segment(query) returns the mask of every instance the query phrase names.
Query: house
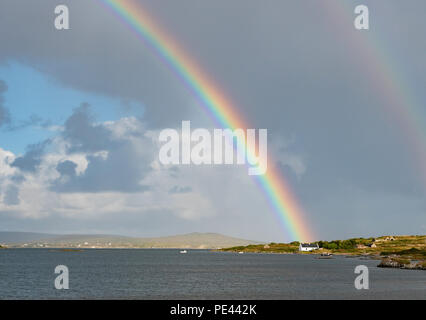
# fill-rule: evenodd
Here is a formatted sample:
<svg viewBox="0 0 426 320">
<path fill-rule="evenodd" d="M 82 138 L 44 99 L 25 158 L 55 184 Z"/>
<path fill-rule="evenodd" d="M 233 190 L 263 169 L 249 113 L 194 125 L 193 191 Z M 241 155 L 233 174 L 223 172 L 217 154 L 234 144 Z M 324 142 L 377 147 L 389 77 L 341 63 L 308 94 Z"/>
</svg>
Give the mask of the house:
<svg viewBox="0 0 426 320">
<path fill-rule="evenodd" d="M 318 244 L 314 243 L 300 243 L 299 246 L 299 251 L 309 251 L 318 250 L 319 248 Z"/>
<path fill-rule="evenodd" d="M 375 248 L 378 246 L 374 243 L 372 243 L 368 245 L 370 248 Z"/>
</svg>

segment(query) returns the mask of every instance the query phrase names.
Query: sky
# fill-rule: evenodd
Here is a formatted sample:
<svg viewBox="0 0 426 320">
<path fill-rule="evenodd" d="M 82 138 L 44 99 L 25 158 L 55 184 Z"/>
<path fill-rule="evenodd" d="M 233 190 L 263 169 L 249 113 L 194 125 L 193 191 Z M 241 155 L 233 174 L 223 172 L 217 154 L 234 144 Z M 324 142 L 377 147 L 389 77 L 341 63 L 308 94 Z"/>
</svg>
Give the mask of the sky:
<svg viewBox="0 0 426 320">
<path fill-rule="evenodd" d="M 101 233 L 137 236 L 161 236 L 193 232 L 215 232 L 248 239 L 267 241 L 292 241 L 244 166 L 164 166 L 158 161 L 159 133 L 164 128 L 179 128 L 183 120 L 190 120 L 193 127 L 214 128 L 215 124 L 200 106 L 197 100 L 144 43 L 98 1 L 2 0 L 0 8 L 0 230 L 60 233 Z M 363 2 L 347 0 L 343 6 L 332 0 L 313 1 L 182 0 L 142 1 L 136 0 L 233 101 L 239 113 L 255 128 L 268 128 L 268 149 L 305 213 L 305 222 L 313 232 L 315 239 L 332 239 L 393 234 L 426 234 L 426 226 L 426 147 L 426 40 L 425 1 L 419 0 L 398 1 L 394 0 L 370 2 L 370 31 L 355 30 L 353 8 Z M 70 30 L 55 30 L 53 9 L 59 4 L 68 5 L 70 12 Z M 418 124 L 419 136 L 413 136 L 401 123 L 402 115 L 408 115 Z"/>
</svg>

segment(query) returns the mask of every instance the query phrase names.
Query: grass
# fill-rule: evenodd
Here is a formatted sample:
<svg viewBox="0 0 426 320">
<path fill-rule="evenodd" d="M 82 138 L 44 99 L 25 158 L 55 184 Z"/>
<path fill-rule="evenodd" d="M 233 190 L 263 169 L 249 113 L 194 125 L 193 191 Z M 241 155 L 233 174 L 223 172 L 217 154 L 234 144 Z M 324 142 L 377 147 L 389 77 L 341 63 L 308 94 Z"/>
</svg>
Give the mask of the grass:
<svg viewBox="0 0 426 320">
<path fill-rule="evenodd" d="M 406 257 L 408 258 L 421 260 L 426 259 L 426 248 L 417 248 L 413 247 L 409 249 L 402 250 L 384 251 L 379 254 L 382 256 L 389 256 L 393 255 Z"/>
<path fill-rule="evenodd" d="M 393 256 L 405 259 L 426 260 L 426 235 L 414 235 L 412 236 L 384 236 L 376 238 L 354 238 L 346 240 L 322 241 L 317 242 L 320 246 L 320 250 L 305 253 L 307 254 L 317 254 L 325 252 L 329 252 L 334 254 L 357 255 L 384 256 Z M 267 245 L 257 245 L 241 246 L 222 249 L 222 251 L 239 252 L 274 253 L 299 253 L 299 242 L 293 242 L 291 243 L 271 243 Z M 368 246 L 374 243 L 373 247 Z"/>
<path fill-rule="evenodd" d="M 346 240 L 317 241 L 321 249 L 309 252 L 299 252 L 299 242 L 283 243 L 270 243 L 266 245 L 255 245 L 241 246 L 222 249 L 220 251 L 237 252 L 268 253 L 290 253 L 313 254 L 318 254 L 326 252 L 335 254 L 350 255 L 365 255 L 383 258 L 379 266 L 401 268 L 421 269 L 426 270 L 426 235 L 420 235 L 416 236 L 384 236 L 376 238 L 354 238 Z M 413 268 L 412 260 L 418 261 Z"/>
<path fill-rule="evenodd" d="M 392 258 L 392 260 L 400 264 L 401 265 L 406 265 L 410 264 L 411 260 L 404 258 Z"/>
<path fill-rule="evenodd" d="M 298 252 L 299 246 L 298 242 L 297 244 L 293 243 L 294 244 L 275 243 L 271 243 L 267 245 L 261 244 L 263 245 L 258 245 L 240 246 L 228 248 L 221 249 L 221 251 L 240 252 L 267 253 L 294 253 Z"/>
</svg>

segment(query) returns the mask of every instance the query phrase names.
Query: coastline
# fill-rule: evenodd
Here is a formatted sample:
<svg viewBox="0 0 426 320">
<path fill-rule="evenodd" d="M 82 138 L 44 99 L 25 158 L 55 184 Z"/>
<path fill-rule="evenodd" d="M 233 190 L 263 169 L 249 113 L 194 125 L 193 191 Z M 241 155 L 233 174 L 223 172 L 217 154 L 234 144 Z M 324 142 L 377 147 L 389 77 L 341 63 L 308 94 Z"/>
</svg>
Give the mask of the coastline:
<svg viewBox="0 0 426 320">
<path fill-rule="evenodd" d="M 426 270 L 426 235 L 413 235 L 411 236 L 383 236 L 376 238 L 354 238 L 346 240 L 321 241 L 315 242 L 318 247 L 314 250 L 304 252 L 300 251 L 299 242 L 283 243 L 272 243 L 264 245 L 254 245 L 226 248 L 219 250 L 230 252 L 254 253 L 316 255 L 320 259 L 332 259 L 332 255 L 344 256 L 348 258 L 356 258 L 372 260 L 381 260 L 377 267 L 388 268 L 397 268 L 411 270 Z"/>
</svg>

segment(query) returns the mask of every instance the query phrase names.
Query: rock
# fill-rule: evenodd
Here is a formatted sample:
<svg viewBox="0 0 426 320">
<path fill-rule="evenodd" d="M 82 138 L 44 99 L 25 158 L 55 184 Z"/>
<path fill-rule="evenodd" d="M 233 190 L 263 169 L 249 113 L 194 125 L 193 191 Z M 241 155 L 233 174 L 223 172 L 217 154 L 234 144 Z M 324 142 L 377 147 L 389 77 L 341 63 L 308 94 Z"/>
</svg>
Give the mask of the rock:
<svg viewBox="0 0 426 320">
<path fill-rule="evenodd" d="M 426 262 L 424 261 L 417 262 L 417 263 L 409 261 L 410 260 L 391 258 L 383 258 L 378 266 L 378 267 L 385 268 L 396 268 L 414 270 L 426 270 Z"/>
<path fill-rule="evenodd" d="M 390 258 L 383 258 L 378 266 L 378 267 L 385 268 L 401 268 L 405 266 L 405 264 L 401 263 Z"/>
</svg>

